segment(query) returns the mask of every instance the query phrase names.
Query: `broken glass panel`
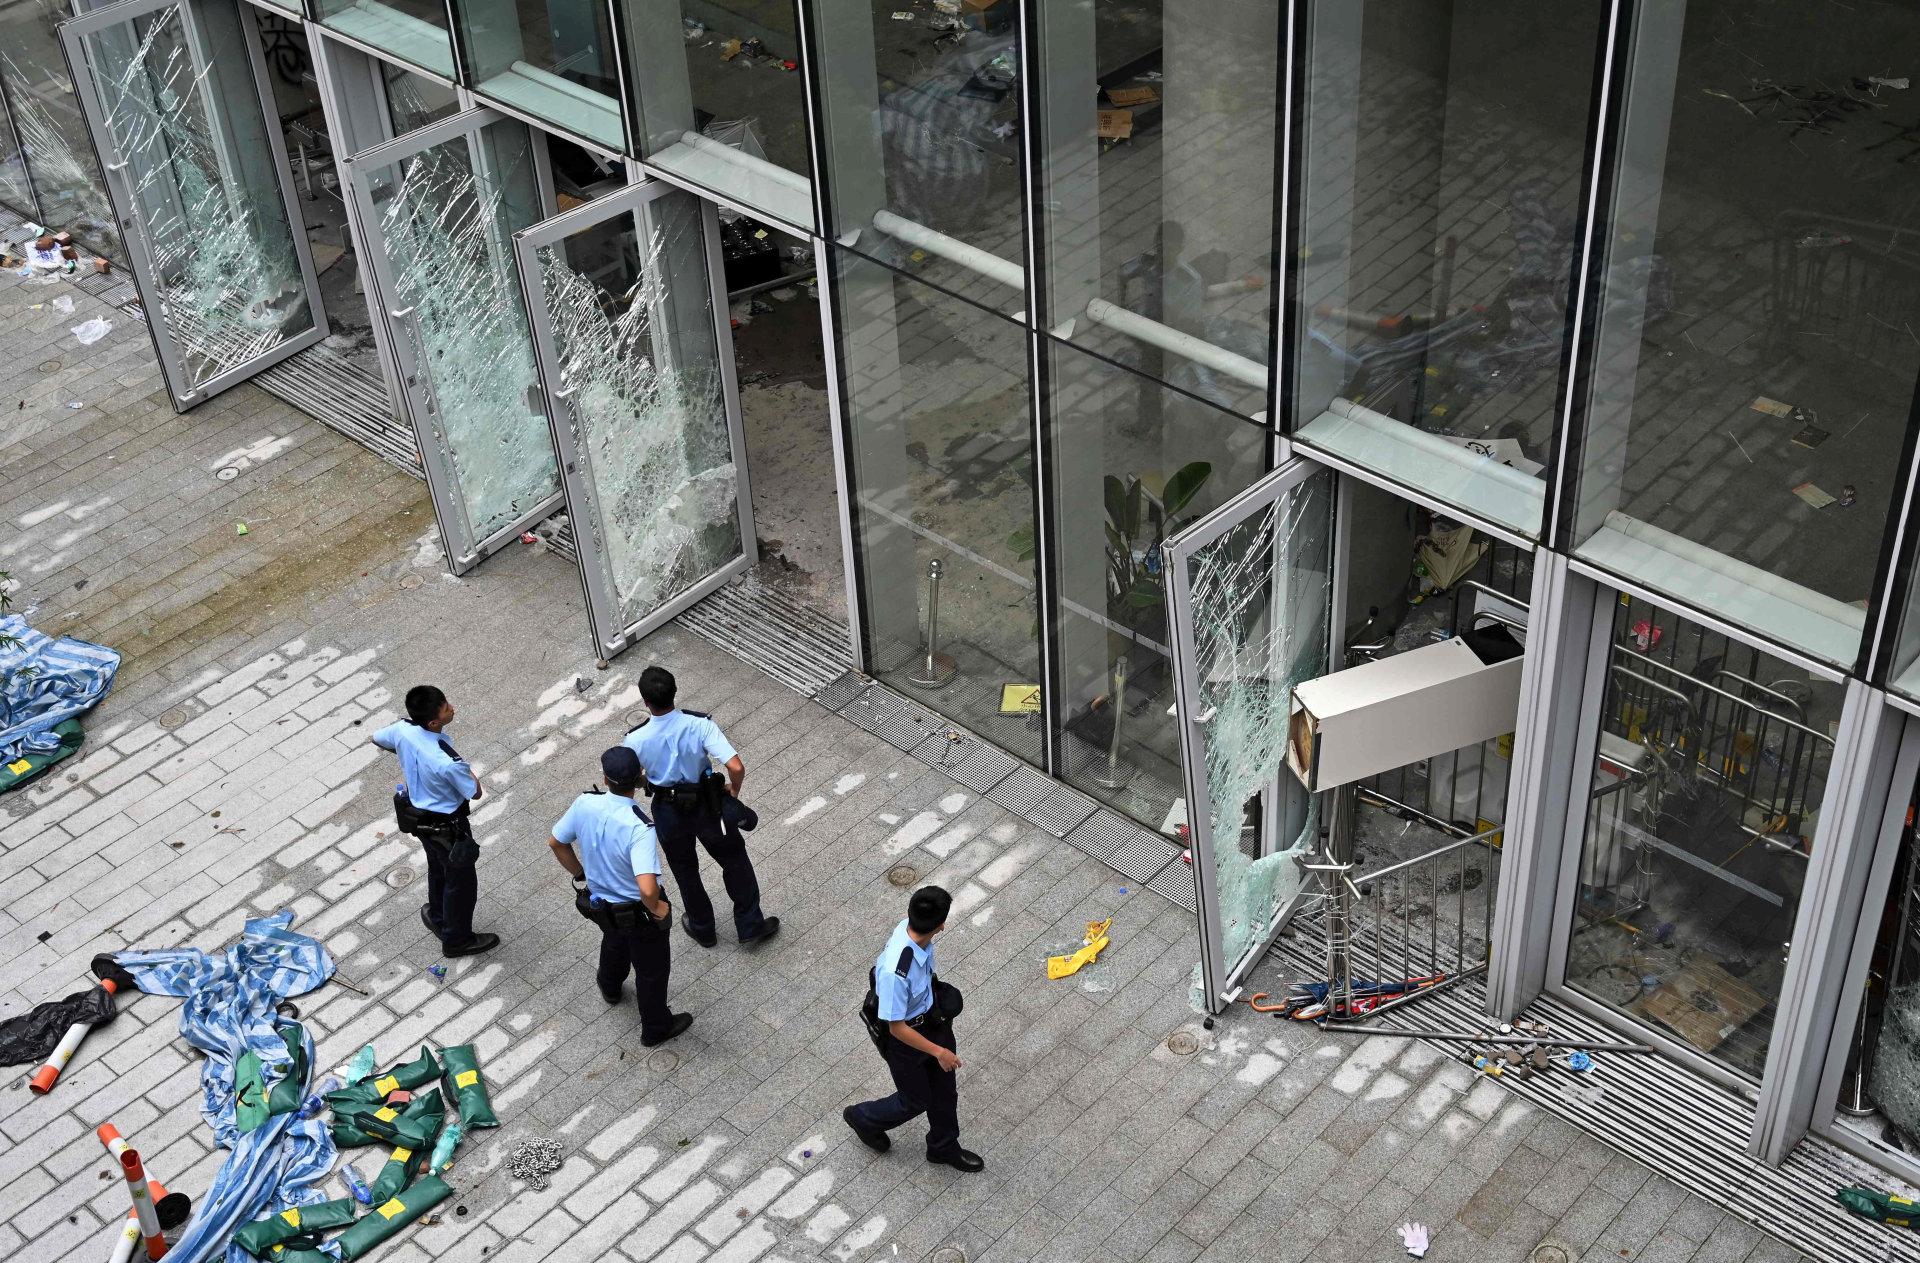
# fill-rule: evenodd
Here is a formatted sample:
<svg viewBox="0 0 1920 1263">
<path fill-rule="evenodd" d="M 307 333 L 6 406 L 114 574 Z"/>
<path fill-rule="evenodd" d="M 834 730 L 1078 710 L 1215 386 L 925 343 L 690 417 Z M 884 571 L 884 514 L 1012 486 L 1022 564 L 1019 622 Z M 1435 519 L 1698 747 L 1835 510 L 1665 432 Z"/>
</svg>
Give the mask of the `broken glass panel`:
<svg viewBox="0 0 1920 1263">
<path fill-rule="evenodd" d="M 559 493 L 558 473 L 545 411 L 540 405 L 533 351 L 511 247 L 512 234 L 540 219 L 530 140 L 523 124 L 498 121 L 428 148 L 369 175 L 370 186 L 392 280 L 395 329 L 414 365 L 420 440 L 438 445 L 450 470 L 468 537 L 452 541 L 455 554 L 470 552 Z"/>
<path fill-rule="evenodd" d="M 81 46 L 107 134 L 102 147 L 113 151 L 124 174 L 129 216 L 138 223 L 162 320 L 180 355 L 180 393 L 188 393 L 314 328 L 314 317 L 236 12 L 232 6 L 206 2 L 196 7 L 191 24 L 180 5 L 168 5 L 83 37 Z"/>
<path fill-rule="evenodd" d="M 1291 692 L 1297 683 L 1326 674 L 1328 655 L 1333 475 L 1323 471 L 1308 477 L 1210 544 L 1201 547 L 1186 561 L 1199 700 L 1201 748 L 1224 963 L 1228 969 L 1265 940 L 1274 918 L 1299 891 L 1303 877 L 1294 860 L 1318 845 L 1318 804 L 1289 777 L 1278 777 L 1285 762 Z M 1270 824 L 1261 818 L 1261 792 L 1278 779 L 1283 791 Z"/>
<path fill-rule="evenodd" d="M 0 53 L 0 73 L 4 73 L 28 179 L 48 224 L 71 231 L 77 239 L 112 257 L 125 260 L 121 241 L 57 40 L 52 37 L 53 19 L 28 19 L 0 26 L 9 50 Z M 34 200 L 19 202 L 17 209 L 31 213 Z"/>
<path fill-rule="evenodd" d="M 739 495 L 707 267 L 701 205 L 691 193 L 675 192 L 656 197 L 637 210 L 537 249 L 536 258 L 560 393 L 569 412 L 575 464 L 581 475 L 575 506 L 588 557 L 610 604 L 603 635 L 626 629 L 743 553 Z"/>
</svg>

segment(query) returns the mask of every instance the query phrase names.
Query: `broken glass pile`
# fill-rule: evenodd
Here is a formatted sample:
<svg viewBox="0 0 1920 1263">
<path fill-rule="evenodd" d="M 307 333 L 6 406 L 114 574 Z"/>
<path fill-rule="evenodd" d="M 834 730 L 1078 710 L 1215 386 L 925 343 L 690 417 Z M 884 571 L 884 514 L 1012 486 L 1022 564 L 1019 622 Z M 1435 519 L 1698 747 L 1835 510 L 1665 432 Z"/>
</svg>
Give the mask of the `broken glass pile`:
<svg viewBox="0 0 1920 1263">
<path fill-rule="evenodd" d="M 1228 969 L 1265 940 L 1274 918 L 1300 890 L 1303 876 L 1294 860 L 1318 846 L 1319 805 L 1286 775 L 1279 784 L 1297 791 L 1291 806 L 1274 803 L 1274 850 L 1262 856 L 1263 821 L 1248 808 L 1283 773 L 1293 686 L 1326 673 L 1329 658 L 1330 546 L 1333 486 L 1330 473 L 1317 473 L 1280 495 L 1263 510 L 1196 551 L 1186 562 L 1200 707 L 1200 731 L 1223 958 Z"/>
<path fill-rule="evenodd" d="M 629 220 L 638 248 L 623 248 L 609 259 L 603 232 L 583 233 L 537 250 L 545 310 L 552 324 L 559 383 L 581 481 L 574 509 L 611 603 L 606 632 L 623 631 L 742 553 L 738 490 L 714 325 L 699 202 L 687 193 L 671 193 L 648 202 Z"/>
</svg>

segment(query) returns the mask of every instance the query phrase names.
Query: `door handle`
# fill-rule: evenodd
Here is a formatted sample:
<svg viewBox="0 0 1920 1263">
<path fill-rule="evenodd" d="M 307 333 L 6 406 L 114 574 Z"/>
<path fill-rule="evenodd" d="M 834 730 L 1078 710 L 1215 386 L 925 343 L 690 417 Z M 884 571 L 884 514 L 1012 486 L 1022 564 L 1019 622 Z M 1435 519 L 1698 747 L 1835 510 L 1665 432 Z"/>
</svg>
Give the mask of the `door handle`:
<svg viewBox="0 0 1920 1263">
<path fill-rule="evenodd" d="M 389 310 L 389 317 L 396 320 L 403 320 L 411 318 L 417 309 L 413 305 L 408 307 L 396 310 Z"/>
<path fill-rule="evenodd" d="M 568 386 L 552 392 L 554 399 L 563 402 L 568 401 L 576 392 L 578 386 Z"/>
</svg>

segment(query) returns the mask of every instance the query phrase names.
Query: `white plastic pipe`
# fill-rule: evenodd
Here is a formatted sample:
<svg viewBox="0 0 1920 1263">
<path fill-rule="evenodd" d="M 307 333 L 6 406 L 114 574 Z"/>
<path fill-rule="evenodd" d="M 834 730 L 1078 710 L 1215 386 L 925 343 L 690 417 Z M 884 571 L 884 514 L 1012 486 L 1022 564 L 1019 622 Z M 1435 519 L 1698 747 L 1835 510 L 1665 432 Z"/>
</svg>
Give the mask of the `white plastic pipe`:
<svg viewBox="0 0 1920 1263">
<path fill-rule="evenodd" d="M 31 1092 L 43 1095 L 49 1091 L 91 1029 L 91 1023 L 77 1022 L 71 1025 L 48 1059 L 33 1075 L 29 1081 Z M 110 979 L 103 979 L 97 985 L 110 994 L 117 992 L 117 985 Z"/>
<path fill-rule="evenodd" d="M 1173 354 L 1186 358 L 1257 389 L 1264 390 L 1268 379 L 1268 367 L 1264 364 L 1121 307 L 1107 300 L 1096 298 L 1087 303 L 1086 314 L 1092 320 Z"/>
<path fill-rule="evenodd" d="M 989 252 L 886 210 L 875 213 L 873 224 L 880 231 L 936 256 L 943 258 L 1015 290 L 1024 290 L 1026 278 L 1023 267 Z"/>
</svg>

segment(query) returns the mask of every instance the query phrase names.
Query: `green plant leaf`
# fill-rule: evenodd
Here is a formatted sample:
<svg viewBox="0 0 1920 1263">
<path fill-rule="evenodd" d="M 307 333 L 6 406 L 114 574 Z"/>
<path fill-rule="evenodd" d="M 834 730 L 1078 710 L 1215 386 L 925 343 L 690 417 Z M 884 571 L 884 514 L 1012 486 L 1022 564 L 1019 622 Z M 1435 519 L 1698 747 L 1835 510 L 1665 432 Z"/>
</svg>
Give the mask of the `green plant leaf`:
<svg viewBox="0 0 1920 1263">
<path fill-rule="evenodd" d="M 1007 538 L 1008 547 L 1015 553 L 1019 560 L 1031 561 L 1036 555 L 1036 538 L 1033 526 L 1025 525 L 1011 532 Z"/>
<path fill-rule="evenodd" d="M 1125 530 L 1130 538 L 1137 538 L 1142 520 L 1143 504 L 1143 489 L 1138 479 L 1129 477 L 1127 486 Z"/>
<path fill-rule="evenodd" d="M 1108 520 L 1116 528 L 1125 531 L 1126 488 L 1119 478 L 1113 475 L 1105 475 L 1103 482 L 1104 500 Z"/>
<path fill-rule="evenodd" d="M 1168 517 L 1176 514 L 1190 502 L 1211 475 L 1211 466 L 1209 462 L 1195 461 L 1184 466 L 1168 480 L 1163 500 Z"/>
</svg>

